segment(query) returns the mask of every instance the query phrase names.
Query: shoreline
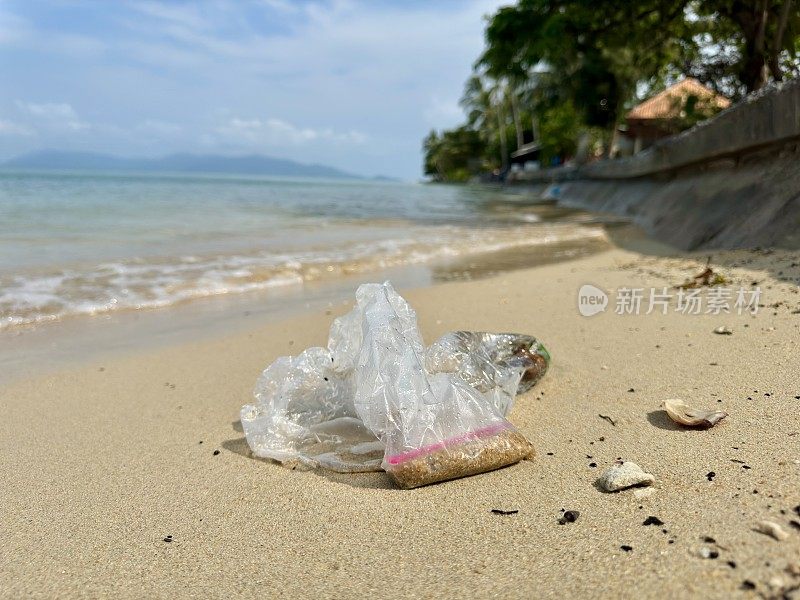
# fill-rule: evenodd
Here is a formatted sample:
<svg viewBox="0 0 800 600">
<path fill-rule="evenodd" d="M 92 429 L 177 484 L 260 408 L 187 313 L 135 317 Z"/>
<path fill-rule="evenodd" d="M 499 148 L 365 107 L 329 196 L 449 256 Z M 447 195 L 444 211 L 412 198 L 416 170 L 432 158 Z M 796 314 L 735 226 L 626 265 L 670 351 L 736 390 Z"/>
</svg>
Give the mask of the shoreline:
<svg viewBox="0 0 800 600">
<path fill-rule="evenodd" d="M 1 181 L 3 204 L 12 216 L 0 229 L 0 331 L 87 315 L 111 315 L 127 311 L 163 308 L 206 298 L 271 292 L 308 284 L 309 288 L 333 278 L 442 263 L 501 250 L 531 252 L 530 248 L 554 243 L 577 244 L 584 238 L 602 238 L 603 230 L 584 211 L 553 209 L 512 193 L 402 185 L 352 185 L 340 190 L 319 183 L 265 181 L 253 186 L 222 179 L 201 184 L 191 179 L 166 184 L 136 179 L 63 181 L 59 176 L 50 182 L 36 177 Z M 31 202 L 37 203 L 43 217 L 40 223 L 25 214 Z"/>
<path fill-rule="evenodd" d="M 427 343 L 450 329 L 517 331 L 538 336 L 553 354 L 552 369 L 536 387 L 518 399 L 509 419 L 536 446 L 537 459 L 498 471 L 411 491 L 395 490 L 383 473 L 343 475 L 319 471 L 299 472 L 251 458 L 237 419 L 239 408 L 250 400 L 257 374 L 277 357 L 325 343 L 331 319 L 349 310 L 350 300 L 219 336 L 116 356 L 97 357 L 80 367 L 16 381 L 1 388 L 5 418 L 0 423 L 0 449 L 7 480 L 2 491 L 0 596 L 43 595 L 185 596 L 234 594 L 249 597 L 308 595 L 339 597 L 372 594 L 419 597 L 452 595 L 529 597 L 531 593 L 605 597 L 753 597 L 745 582 L 766 596 L 800 584 L 800 531 L 790 524 L 800 500 L 800 398 L 800 335 L 798 253 L 738 251 L 715 254 L 713 265 L 736 286 L 758 281 L 764 293 L 758 315 L 616 315 L 612 309 L 592 318 L 578 315 L 577 292 L 585 282 L 604 288 L 673 286 L 701 270 L 706 257 L 680 255 L 668 258 L 614 249 L 587 257 L 482 278 L 400 290 L 416 310 Z M 606 494 L 594 487 L 601 471 L 619 457 L 634 461 L 656 476 L 655 488 Z M 667 398 L 683 398 L 692 405 L 723 410 L 731 416 L 709 431 L 680 430 L 665 419 L 658 406 Z M 777 521 L 790 536 L 781 543 L 752 529 L 761 520 Z M 576 522 L 558 525 L 562 509 L 581 512 Z M 664 527 L 642 526 L 648 515 L 660 518 Z M 731 327 L 733 336 L 714 335 L 719 325 Z M 497 516 L 491 509 L 518 510 L 513 516 Z"/>
<path fill-rule="evenodd" d="M 350 303 L 354 289 L 361 283 L 390 279 L 406 289 L 427 287 L 441 282 L 478 279 L 530 266 L 565 261 L 607 250 L 611 245 L 607 235 L 599 237 L 524 246 L 452 257 L 433 261 L 317 278 L 300 283 L 241 293 L 233 293 L 191 299 L 166 307 L 119 310 L 91 315 L 71 315 L 43 322 L 16 325 L 0 328 L 0 384 L 65 367 L 78 367 L 82 364 L 105 356 L 123 356 L 188 342 L 212 339 L 266 324 L 271 320 L 287 318 L 305 311 L 327 309 L 341 302 Z M 644 238 L 644 234 L 631 227 L 628 234 L 635 238 Z"/>
</svg>

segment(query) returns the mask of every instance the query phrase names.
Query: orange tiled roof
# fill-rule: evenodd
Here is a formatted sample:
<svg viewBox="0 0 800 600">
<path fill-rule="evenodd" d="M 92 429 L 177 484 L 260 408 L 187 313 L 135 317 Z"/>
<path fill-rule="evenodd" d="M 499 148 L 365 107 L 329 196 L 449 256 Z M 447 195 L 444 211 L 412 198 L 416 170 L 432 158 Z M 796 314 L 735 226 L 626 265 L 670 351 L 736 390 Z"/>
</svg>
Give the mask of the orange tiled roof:
<svg viewBox="0 0 800 600">
<path fill-rule="evenodd" d="M 702 101 L 711 103 L 722 110 L 730 105 L 730 100 L 718 94 L 695 79 L 687 78 L 673 85 L 633 108 L 627 115 L 627 119 L 648 120 L 659 120 L 670 119 L 678 117 L 684 101 L 688 96 L 694 95 Z"/>
</svg>

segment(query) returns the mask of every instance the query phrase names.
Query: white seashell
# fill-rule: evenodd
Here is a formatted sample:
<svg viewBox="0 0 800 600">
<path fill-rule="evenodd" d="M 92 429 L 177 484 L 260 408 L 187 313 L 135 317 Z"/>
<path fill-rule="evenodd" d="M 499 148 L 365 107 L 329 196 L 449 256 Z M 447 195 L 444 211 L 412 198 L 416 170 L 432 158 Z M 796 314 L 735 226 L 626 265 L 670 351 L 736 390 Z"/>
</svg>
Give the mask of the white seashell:
<svg viewBox="0 0 800 600">
<path fill-rule="evenodd" d="M 628 461 L 618 461 L 613 465 L 605 470 L 598 481 L 598 483 L 603 490 L 610 492 L 617 491 L 635 486 L 642 486 L 651 485 L 656 481 L 653 475 L 645 472 L 635 463 Z"/>
<path fill-rule="evenodd" d="M 722 335 L 731 335 L 734 333 L 733 332 L 729 327 L 725 326 L 719 326 L 713 330 L 714 333 Z"/>
<path fill-rule="evenodd" d="M 754 526 L 755 531 L 768 535 L 779 541 L 783 541 L 788 539 L 789 535 L 781 526 L 776 523 L 769 521 L 761 521 Z"/>
<path fill-rule="evenodd" d="M 727 412 L 695 409 L 689 406 L 682 399 L 669 399 L 663 402 L 664 409 L 673 421 L 682 425 L 690 427 L 712 427 L 724 418 L 728 416 Z"/>
</svg>

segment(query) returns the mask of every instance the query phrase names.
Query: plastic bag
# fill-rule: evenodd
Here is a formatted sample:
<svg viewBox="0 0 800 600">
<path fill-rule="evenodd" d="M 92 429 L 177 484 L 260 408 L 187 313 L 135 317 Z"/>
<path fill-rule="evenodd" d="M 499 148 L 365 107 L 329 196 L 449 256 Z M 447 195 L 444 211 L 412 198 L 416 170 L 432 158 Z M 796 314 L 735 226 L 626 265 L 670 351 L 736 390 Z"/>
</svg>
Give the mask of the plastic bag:
<svg viewBox="0 0 800 600">
<path fill-rule="evenodd" d="M 534 337 L 522 334 L 455 331 L 444 335 L 430 346 L 426 353 L 426 365 L 429 372 L 456 372 L 465 381 L 480 392 L 493 392 L 497 409 L 503 415 L 508 414 L 516 396 L 527 391 L 544 376 L 550 361 L 549 353 Z"/>
<path fill-rule="evenodd" d="M 357 292 L 355 309 L 332 323 L 328 348 L 310 348 L 296 357 L 282 357 L 264 371 L 255 389 L 256 403 L 242 408 L 241 419 L 248 443 L 256 456 L 275 459 L 290 465 L 320 466 L 342 472 L 385 470 L 403 487 L 411 487 L 499 468 L 532 455 L 532 447 L 505 418 L 516 394 L 526 390 L 545 374 L 550 356 L 532 336 L 462 332 L 448 333 L 426 350 L 418 330 L 415 313 L 388 283 L 362 285 Z"/>
</svg>

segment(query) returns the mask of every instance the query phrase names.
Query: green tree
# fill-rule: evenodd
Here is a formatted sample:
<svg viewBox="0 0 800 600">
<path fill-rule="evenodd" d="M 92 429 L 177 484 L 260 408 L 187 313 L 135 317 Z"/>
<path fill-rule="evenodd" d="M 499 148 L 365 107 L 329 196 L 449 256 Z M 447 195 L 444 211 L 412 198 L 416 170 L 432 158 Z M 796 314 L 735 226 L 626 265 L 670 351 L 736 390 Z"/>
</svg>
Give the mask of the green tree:
<svg viewBox="0 0 800 600">
<path fill-rule="evenodd" d="M 541 108 L 540 117 L 541 126 L 539 139 L 541 162 L 544 166 L 550 164 L 551 160 L 556 157 L 565 158 L 575 154 L 579 137 L 583 129 L 579 113 L 571 103 L 564 102 Z"/>
<path fill-rule="evenodd" d="M 478 131 L 467 126 L 463 126 L 455 129 L 444 131 L 440 134 L 432 130 L 423 142 L 425 174 L 431 177 L 434 181 L 447 182 L 464 182 L 480 172 L 482 167 L 481 158 L 485 151 L 484 143 Z"/>
<path fill-rule="evenodd" d="M 476 74 L 468 79 L 461 101 L 461 105 L 467 113 L 467 123 L 470 127 L 479 132 L 485 144 L 485 148 L 489 154 L 483 157 L 493 166 L 499 166 L 502 170 L 507 167 L 509 158 L 508 135 L 508 125 L 509 106 L 507 89 L 501 81 L 490 79 Z"/>
<path fill-rule="evenodd" d="M 798 41 L 800 37 L 800 4 L 795 0 L 696 0 L 687 3 L 687 18 L 692 34 L 684 43 L 685 56 L 682 70 L 706 83 L 735 97 L 759 89 L 770 80 L 782 81 L 787 74 L 798 75 Z"/>
<path fill-rule="evenodd" d="M 681 47 L 678 41 L 683 35 L 685 0 L 649 0 L 632 5 L 628 0 L 606 0 L 590 3 L 583 0 L 522 0 L 515 6 L 501 8 L 490 20 L 486 32 L 487 47 L 476 66 L 495 78 L 505 76 L 520 80 L 538 68 L 552 74 L 548 96 L 572 105 L 581 115 L 582 120 L 588 127 L 601 127 L 611 133 L 619 122 L 624 103 L 633 96 L 638 82 L 655 77 L 679 54 Z"/>
<path fill-rule="evenodd" d="M 763 86 L 767 82 L 800 73 L 800 0 L 594 0 L 520 0 L 514 5 L 500 8 L 486 23 L 486 49 L 476 62 L 473 76 L 468 80 L 461 103 L 467 114 L 467 125 L 440 134 L 434 132 L 425 140 L 426 172 L 438 180 L 466 180 L 479 169 L 507 168 L 512 145 L 519 149 L 529 124 L 542 148 L 542 161 L 574 154 L 578 137 L 588 134 L 608 152 L 625 111 L 636 101 L 638 92 L 659 90 L 682 76 L 692 76 L 734 99 Z M 713 114 L 717 109 L 689 98 L 681 108 L 680 127 L 689 126 Z"/>
</svg>

